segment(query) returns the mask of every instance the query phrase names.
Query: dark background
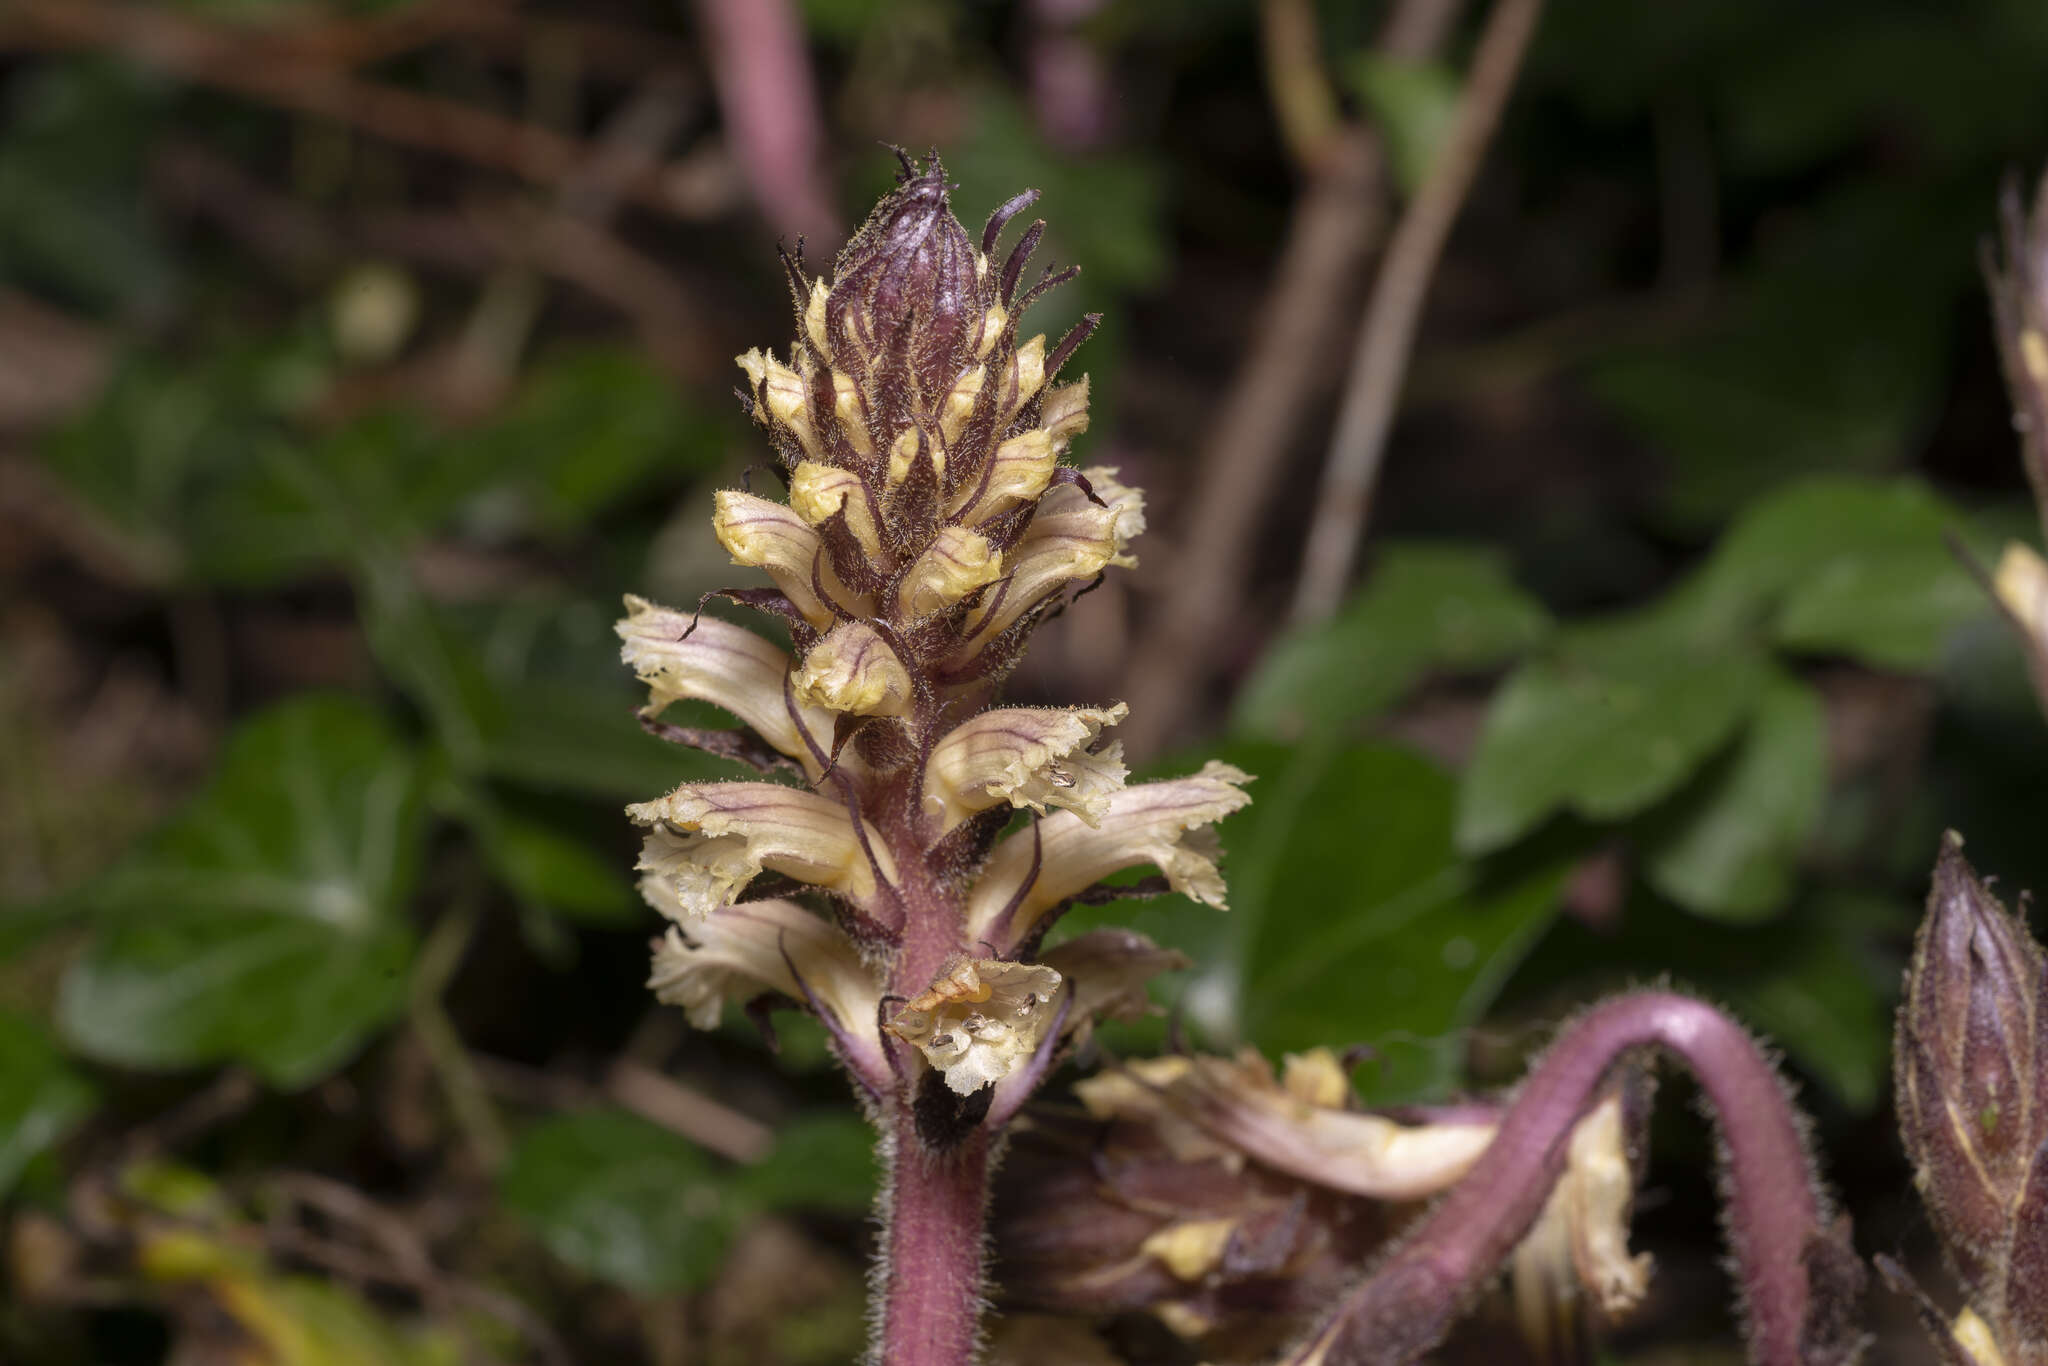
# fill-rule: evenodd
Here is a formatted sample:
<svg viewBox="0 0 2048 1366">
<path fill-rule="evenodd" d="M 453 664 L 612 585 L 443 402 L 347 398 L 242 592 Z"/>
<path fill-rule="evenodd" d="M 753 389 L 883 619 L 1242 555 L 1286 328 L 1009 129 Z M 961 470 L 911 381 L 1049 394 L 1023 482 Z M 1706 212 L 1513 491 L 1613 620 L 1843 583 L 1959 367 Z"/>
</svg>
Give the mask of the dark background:
<svg viewBox="0 0 2048 1366">
<path fill-rule="evenodd" d="M 1950 1305 L 1888 1118 L 1890 1012 L 1939 831 L 1954 826 L 2006 890 L 2048 881 L 2037 808 L 2048 747 L 2017 649 L 1966 567 L 2035 532 L 1978 272 L 2001 186 L 2048 156 L 2048 10 L 2026 0 L 1917 4 L 1553 0 L 1430 285 L 1351 592 L 1333 622 L 1289 620 L 1317 486 L 1383 247 L 1445 134 L 1485 7 L 1403 3 L 1400 20 L 1442 30 L 1432 61 L 1386 55 L 1386 5 L 924 2 L 510 4 L 489 0 L 14 0 L 0 9 L 0 1159 L 12 1293 L 0 1298 L 0 1356 L 17 1361 L 845 1361 L 861 1339 L 866 1144 L 814 1031 L 783 1015 L 779 1061 L 744 1019 L 702 1036 L 650 1002 L 623 804 L 721 769 L 641 736 L 609 626 L 628 590 L 679 605 L 736 576 L 709 535 L 710 494 L 767 454 L 734 401 L 734 354 L 792 333 L 775 246 L 803 234 L 819 267 L 895 169 L 884 142 L 942 153 L 966 221 L 1035 185 L 1052 258 L 1085 271 L 1037 308 L 1025 333 L 1108 315 L 1074 365 L 1092 376 L 1096 419 L 1077 451 L 1149 493 L 1141 560 L 1043 630 L 1011 696 L 1066 703 L 1131 699 L 1131 756 L 1158 773 L 1224 754 L 1259 775 L 1253 808 L 1224 826 L 1234 908 L 1225 916 L 1175 900 L 1104 909 L 1198 958 L 1161 996 L 1209 1044 L 1373 1046 L 1359 1085 L 1386 1102 L 1509 1083 L 1556 1019 L 1614 986 L 1669 976 L 1724 1001 L 1779 1045 L 1866 1252 L 1902 1253 Z M 1670 1084 L 1637 1233 L 1662 1264 L 1655 1299 L 1607 1350 L 1626 1362 L 1733 1361 L 1705 1135 Z M 1897 1300 L 1872 1293 L 1884 1361 L 1925 1359 Z"/>
</svg>

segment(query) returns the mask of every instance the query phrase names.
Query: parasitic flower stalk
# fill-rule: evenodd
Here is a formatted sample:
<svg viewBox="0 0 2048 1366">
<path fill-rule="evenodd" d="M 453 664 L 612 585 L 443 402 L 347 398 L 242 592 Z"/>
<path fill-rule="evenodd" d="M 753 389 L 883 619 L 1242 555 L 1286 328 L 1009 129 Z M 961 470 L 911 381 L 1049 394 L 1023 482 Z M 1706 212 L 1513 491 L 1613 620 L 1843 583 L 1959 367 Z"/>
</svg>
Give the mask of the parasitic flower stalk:
<svg viewBox="0 0 2048 1366">
<path fill-rule="evenodd" d="M 1803 1125 L 1781 1081 L 1754 1041 L 1732 1020 L 1701 1001 L 1668 992 L 1644 991 L 1609 1000 L 1570 1024 L 1521 1085 L 1481 1159 L 1285 1360 L 1285 1366 L 1407 1366 L 1435 1347 L 1467 1304 L 1538 1224 L 1573 1156 L 1573 1136 L 1619 1060 L 1650 1047 L 1673 1055 L 1693 1072 L 1720 1126 L 1725 1167 L 1726 1215 L 1742 1292 L 1752 1360 L 1758 1366 L 1851 1366 L 1863 1344 L 1852 1325 L 1865 1274 L 1814 1175 Z M 1597 1207 L 1612 1207 L 1596 1170 L 1583 1197 Z"/>
<path fill-rule="evenodd" d="M 1925 1205 L 1969 1304 L 1952 1328 L 1933 1324 L 1944 1351 L 1981 1366 L 2040 1366 L 2048 1357 L 2048 1070 L 2048 960 L 2023 923 L 2005 910 L 1963 857 L 1961 838 L 1952 832 L 1943 839 L 1897 1022 L 1894 1051 L 1899 1129 Z"/>
<path fill-rule="evenodd" d="M 892 1366 L 959 1366 L 974 1359 L 983 1291 L 983 1218 L 997 1134 L 1059 1055 L 1100 1016 L 1130 1010 L 1147 977 L 1180 961 L 1135 934 L 1096 932 L 1040 956 L 1044 934 L 1067 905 L 1122 868 L 1156 866 L 1172 886 L 1219 908 L 1225 900 L 1212 824 L 1244 804 L 1246 774 L 1217 763 L 1190 777 L 1131 786 L 1112 731 L 1124 707 L 997 708 L 997 693 L 1042 619 L 1111 568 L 1132 564 L 1130 544 L 1144 528 L 1143 497 L 1108 470 L 1065 463 L 1088 422 L 1088 380 L 1061 375 L 1098 320 L 1088 315 L 1056 341 L 1018 335 L 1027 309 L 1074 270 L 1024 275 L 1045 224 L 1031 223 L 1005 255 L 998 239 L 1038 195 L 1028 190 L 995 209 L 977 238 L 952 215 L 942 166 L 902 156 L 900 179 L 821 278 L 787 258 L 797 333 L 785 356 L 757 348 L 740 357 L 744 402 L 779 457 L 786 499 L 729 489 L 717 495 L 713 532 L 736 564 L 763 572 L 769 582 L 713 594 L 781 619 L 789 650 L 741 627 L 628 598 L 623 657 L 650 689 L 642 721 L 654 732 L 759 769 L 749 781 L 690 783 L 627 810 L 644 835 L 642 892 L 673 925 L 656 944 L 652 986 L 704 1028 L 732 1001 L 787 1000 L 818 1015 L 879 1128 L 887 1168 L 874 1356 Z M 743 729 L 705 732 L 662 722 L 662 710 L 683 698 L 721 706 Z"/>
<path fill-rule="evenodd" d="M 2007 182 L 2000 202 L 2000 250 L 1986 249 L 1983 263 L 1993 307 L 1994 328 L 2024 467 L 2044 526 L 2048 531 L 2048 176 L 2044 176 L 2031 205 L 2024 203 L 2017 182 Z M 1998 605 L 2019 634 L 2027 654 L 2033 685 L 2044 712 L 2048 714 L 2048 562 L 2032 547 L 2016 540 L 2005 546 L 1989 586 Z"/>
</svg>

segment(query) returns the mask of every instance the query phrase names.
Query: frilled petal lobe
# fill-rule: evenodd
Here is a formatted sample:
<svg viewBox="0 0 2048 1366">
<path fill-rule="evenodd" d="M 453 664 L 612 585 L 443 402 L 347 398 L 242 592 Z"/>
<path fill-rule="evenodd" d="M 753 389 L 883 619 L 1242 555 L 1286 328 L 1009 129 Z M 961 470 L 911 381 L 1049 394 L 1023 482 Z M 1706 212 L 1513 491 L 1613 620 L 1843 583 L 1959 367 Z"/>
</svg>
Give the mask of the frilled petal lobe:
<svg viewBox="0 0 2048 1366">
<path fill-rule="evenodd" d="M 815 776 L 819 766 L 798 728 L 799 720 L 816 744 L 829 745 L 833 727 L 831 713 L 798 702 L 794 718 L 783 688 L 791 664 L 784 650 L 749 630 L 715 618 L 695 618 L 628 594 L 625 600 L 628 616 L 617 624 L 623 659 L 650 690 L 648 713 L 658 714 L 673 702 L 686 699 L 707 702 L 727 710 L 782 753 L 798 759 Z"/>
<path fill-rule="evenodd" d="M 1072 810 L 1086 825 L 1098 826 L 1127 775 L 1119 745 L 1111 744 L 1097 753 L 1090 752 L 1104 727 L 1118 723 L 1128 710 L 1120 702 L 1109 708 L 1005 708 L 979 714 L 951 731 L 936 745 L 926 771 L 924 810 L 941 821 L 941 832 L 952 829 L 973 813 L 1005 803 L 1044 814 L 1049 807 Z"/>
<path fill-rule="evenodd" d="M 884 877 L 894 877 L 887 850 L 878 837 L 860 838 L 843 804 L 819 794 L 770 782 L 688 783 L 659 800 L 627 807 L 627 815 L 637 823 L 650 828 L 638 867 L 664 891 L 656 907 L 680 920 L 707 915 L 734 900 L 754 878 L 767 869 L 861 901 L 873 896 L 878 888 L 871 856 L 880 862 Z"/>
<path fill-rule="evenodd" d="M 735 564 L 764 569 L 810 625 L 822 629 L 829 627 L 837 617 L 816 590 L 820 587 L 846 607 L 857 606 L 831 569 L 817 532 L 788 506 L 736 490 L 721 490 L 715 496 L 714 531 Z"/>
<path fill-rule="evenodd" d="M 798 1001 L 812 1000 L 831 1015 L 834 1035 L 854 1040 L 875 1060 L 881 1057 L 877 1018 L 880 987 L 854 946 L 837 927 L 793 902 L 771 898 L 722 908 L 709 916 L 671 927 L 655 948 L 649 984 L 659 1001 L 683 1007 L 692 1025 L 700 1029 L 716 1028 L 726 1002 L 743 1001 L 765 992 L 776 992 Z M 645 889 L 652 905 L 673 916 L 674 902 L 665 887 L 655 883 Z"/>
<path fill-rule="evenodd" d="M 896 653 L 873 627 L 861 622 L 842 623 L 813 646 L 791 682 L 798 698 L 835 712 L 872 716 L 898 716 L 908 712 L 912 702 L 912 685 L 907 671 Z"/>
<path fill-rule="evenodd" d="M 1073 811 L 1057 812 L 998 844 L 968 898 L 968 941 L 986 939 L 1000 947 L 1021 942 L 1045 912 L 1112 873 L 1130 867 L 1151 864 L 1163 872 L 1174 890 L 1218 908 L 1225 906 L 1225 889 L 1217 864 L 1219 847 L 1211 825 L 1251 801 L 1242 788 L 1250 776 L 1230 765 L 1213 760 L 1196 775 L 1124 788 L 1113 796 L 1099 823 L 1092 827 Z"/>
<path fill-rule="evenodd" d="M 909 1001 L 887 1026 L 889 1031 L 920 1049 L 929 1063 L 944 1074 L 948 1087 L 959 1095 L 971 1094 L 1006 1077 L 1030 1060 L 1055 1012 L 1054 1003 L 1062 981 L 1059 972 L 1047 966 L 958 956 L 948 963 L 928 990 Z"/>
</svg>

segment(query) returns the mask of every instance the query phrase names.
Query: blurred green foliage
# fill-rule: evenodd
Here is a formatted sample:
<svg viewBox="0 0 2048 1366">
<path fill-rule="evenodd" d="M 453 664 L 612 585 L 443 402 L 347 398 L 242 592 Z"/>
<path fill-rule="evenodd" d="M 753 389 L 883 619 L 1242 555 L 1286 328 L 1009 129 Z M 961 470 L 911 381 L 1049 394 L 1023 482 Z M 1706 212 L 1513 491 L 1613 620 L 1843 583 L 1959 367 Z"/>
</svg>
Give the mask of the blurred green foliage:
<svg viewBox="0 0 2048 1366">
<path fill-rule="evenodd" d="M 1440 347 L 1450 379 L 1395 438 L 1385 508 L 1358 592 L 1331 623 L 1301 630 L 1219 625 L 1248 663 L 1209 738 L 1153 772 L 1220 755 L 1257 775 L 1252 806 L 1223 826 L 1233 909 L 1221 915 L 1174 898 L 1076 910 L 1060 931 L 1128 922 L 1197 961 L 1158 993 L 1206 1046 L 1365 1045 L 1360 1087 L 1373 1102 L 1440 1098 L 1509 1072 L 1486 1055 L 1600 991 L 1669 974 L 1732 1005 L 1819 1085 L 1834 1140 L 1881 1107 L 1897 961 L 1938 829 L 1953 823 L 2015 884 L 2048 877 L 2035 808 L 2048 749 L 2019 658 L 1957 550 L 1985 559 L 2025 517 L 1972 274 L 2000 175 L 2048 153 L 2048 10 L 2023 0 L 1672 6 L 1582 0 L 1549 7 L 1525 79 L 1451 255 L 1418 375 Z M 111 564 L 20 579 L 92 661 L 161 655 L 184 688 L 189 609 L 226 618 L 236 660 L 271 659 L 220 684 L 210 775 L 162 812 L 131 810 L 153 775 L 99 791 L 25 742 L 4 772 L 27 792 L 81 784 L 74 840 L 92 871 L 0 919 L 0 1191 L 51 1204 L 29 1167 L 82 1171 L 119 1132 L 219 1067 L 243 1067 L 306 1107 L 385 1088 L 418 1043 L 406 1008 L 429 987 L 478 1044 L 572 1072 L 640 1037 L 645 936 L 619 804 L 729 769 L 643 734 L 610 628 L 618 593 L 656 583 L 679 605 L 737 575 L 709 545 L 707 494 L 764 454 L 729 403 L 730 374 L 677 375 L 616 318 L 552 298 L 492 401 L 467 412 L 407 385 L 476 318 L 475 298 L 532 263 L 397 276 L 427 321 L 380 369 L 331 336 L 329 296 L 372 252 L 280 268 L 163 202 L 161 151 L 173 136 L 232 154 L 314 219 L 447 209 L 469 182 L 364 141 L 328 165 L 336 130 L 89 53 L 22 57 L 0 79 L 0 287 L 101 330 L 107 376 L 64 418 L 28 435 L 37 469 L 111 548 Z M 1032 102 L 1019 8 L 806 0 L 849 216 L 891 172 L 872 138 L 938 137 L 970 221 L 1027 183 L 1044 190 L 1048 258 L 1087 270 L 1030 322 L 1054 334 L 1085 309 L 1110 315 L 1083 355 L 1098 407 L 1081 455 L 1147 468 L 1171 542 L 1187 451 L 1242 345 L 1293 190 L 1266 120 L 1253 6 L 1109 4 L 1075 30 L 1119 80 L 1105 138 L 1081 149 L 1049 137 Z M 688 1052 L 694 1076 L 782 1119 L 769 1157 L 741 1167 L 627 1112 L 523 1096 L 508 1165 L 486 1186 L 555 1265 L 645 1300 L 708 1284 L 744 1224 L 766 1211 L 852 1222 L 872 1196 L 872 1157 L 813 1031 L 789 1027 L 779 1091 L 753 1081 L 763 1055 L 739 1022 Z M 418 1156 L 382 1110 L 330 1147 L 271 1118 L 206 1151 L 209 1224 L 158 1272 L 210 1287 L 254 1333 L 300 1334 L 301 1361 L 354 1360 L 321 1334 L 435 1361 L 446 1341 L 383 1322 L 377 1306 L 228 1252 L 257 1222 L 213 1187 L 253 1168 L 350 1161 L 389 1187 Z M 710 301 L 687 323 L 723 354 L 786 334 L 767 231 L 739 215 L 620 234 Z M 1413 187 L 1442 135 L 1460 61 L 1396 66 L 1370 50 L 1381 8 L 1322 4 L 1324 56 L 1347 110 L 1384 128 L 1402 188 Z M 385 64 L 379 80 L 485 100 L 534 72 L 467 53 Z M 1515 403 L 1457 369 L 1460 346 L 1503 334 L 1536 376 Z M 470 976 L 421 984 L 419 943 L 480 908 Z M 292 23 L 305 6 L 214 0 L 170 8 L 236 24 Z M 1277 601 L 1300 527 L 1287 523 L 1248 573 Z M 47 740 L 7 672 L 8 735 Z M 520 1250 L 490 1246 L 487 1279 L 533 1277 Z M 1533 435 L 1551 421 L 1587 452 L 1574 464 Z M 1860 723 L 1854 703 L 1875 688 L 1909 700 Z M 331 659 L 284 626 L 336 628 Z M 1107 1038 L 1157 1047 L 1158 1021 Z M 1441 462 L 1453 486 L 1401 478 Z M 400 0 L 318 13 L 400 12 Z"/>
</svg>

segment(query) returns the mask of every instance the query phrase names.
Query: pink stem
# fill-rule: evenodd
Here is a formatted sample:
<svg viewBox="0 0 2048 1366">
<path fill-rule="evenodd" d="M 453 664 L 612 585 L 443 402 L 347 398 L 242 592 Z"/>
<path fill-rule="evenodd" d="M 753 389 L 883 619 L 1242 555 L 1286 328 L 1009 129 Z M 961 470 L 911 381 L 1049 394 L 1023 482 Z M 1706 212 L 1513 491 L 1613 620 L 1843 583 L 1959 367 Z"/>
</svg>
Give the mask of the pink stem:
<svg viewBox="0 0 2048 1366">
<path fill-rule="evenodd" d="M 989 1174 L 988 1130 L 979 1128 L 957 1146 L 936 1153 L 926 1148 L 917 1131 L 909 1105 L 896 1106 L 888 1153 L 889 1175 L 883 1222 L 887 1231 L 878 1360 L 884 1366 L 966 1366 L 975 1359 L 983 1294 L 984 1226 Z"/>
<path fill-rule="evenodd" d="M 1740 1026 L 1705 1003 L 1669 992 L 1643 992 L 1616 998 L 1590 1011 L 1567 1029 L 1519 1090 L 1492 1145 L 1469 1176 L 1451 1190 L 1379 1268 L 1349 1295 L 1329 1322 L 1289 1360 L 1333 1366 L 1391 1366 L 1414 1361 L 1440 1341 L 1460 1311 L 1532 1226 L 1564 1167 L 1567 1137 L 1618 1057 L 1632 1049 L 1656 1045 L 1680 1058 L 1698 1079 L 1720 1124 L 1728 1181 L 1728 1220 L 1747 1310 L 1752 1359 L 1762 1366 L 1791 1366 L 1848 1359 L 1828 1333 L 1843 1306 L 1832 1301 L 1860 1290 L 1858 1269 L 1828 1229 L 1798 1117 L 1771 1065 Z M 1811 1285 L 1809 1271 L 1819 1268 L 1826 1283 Z"/>
<path fill-rule="evenodd" d="M 765 216 L 778 233 L 829 242 L 840 235 L 838 217 L 821 169 L 822 123 L 800 20 L 790 0 L 700 0 L 699 8 L 711 50 L 711 64 L 728 135 L 740 168 L 752 187 Z"/>
</svg>

